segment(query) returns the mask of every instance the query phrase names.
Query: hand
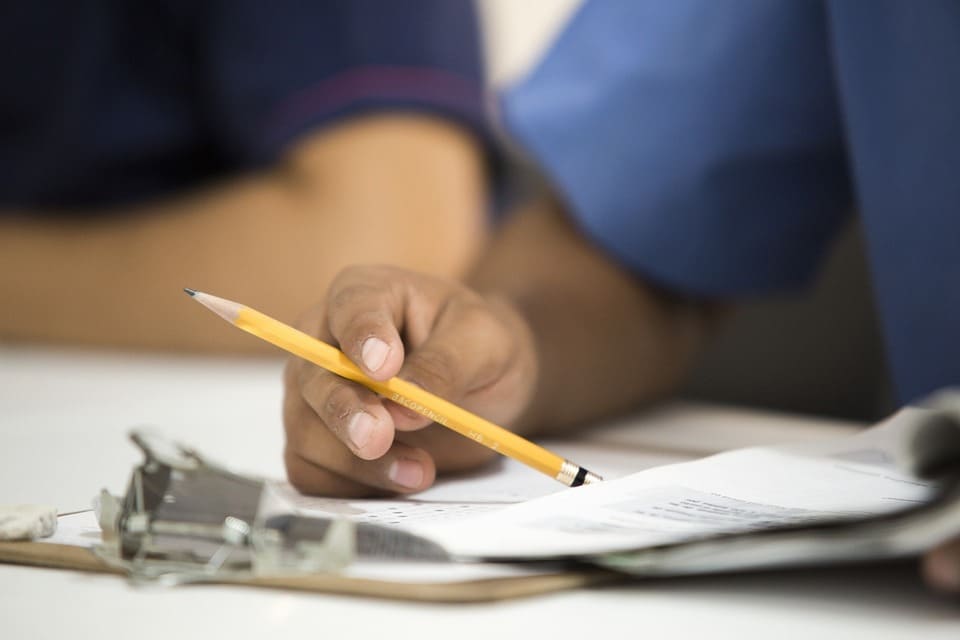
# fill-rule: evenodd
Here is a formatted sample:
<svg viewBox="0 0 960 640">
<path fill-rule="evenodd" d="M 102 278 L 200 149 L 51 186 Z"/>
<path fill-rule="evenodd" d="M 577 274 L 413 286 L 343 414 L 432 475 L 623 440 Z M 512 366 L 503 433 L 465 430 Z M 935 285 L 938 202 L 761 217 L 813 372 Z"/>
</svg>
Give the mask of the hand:
<svg viewBox="0 0 960 640">
<path fill-rule="evenodd" d="M 938 547 L 926 555 L 923 561 L 923 572 L 928 584 L 940 590 L 960 595 L 960 538 L 957 538 Z"/>
<path fill-rule="evenodd" d="M 397 375 L 439 396 L 503 426 L 511 425 L 520 417 L 532 397 L 537 378 L 537 361 L 532 334 L 519 313 L 502 300 L 485 298 L 463 286 L 393 267 L 350 267 L 336 276 L 324 303 L 308 311 L 299 328 L 341 348 L 369 377 L 382 381 Z M 359 385 L 352 383 L 298 358 L 289 360 L 285 373 L 284 421 L 286 436 L 285 464 L 290 482 L 303 493 L 345 496 L 419 492 L 432 484 L 437 473 L 475 468 L 495 456 L 493 452 Z"/>
</svg>

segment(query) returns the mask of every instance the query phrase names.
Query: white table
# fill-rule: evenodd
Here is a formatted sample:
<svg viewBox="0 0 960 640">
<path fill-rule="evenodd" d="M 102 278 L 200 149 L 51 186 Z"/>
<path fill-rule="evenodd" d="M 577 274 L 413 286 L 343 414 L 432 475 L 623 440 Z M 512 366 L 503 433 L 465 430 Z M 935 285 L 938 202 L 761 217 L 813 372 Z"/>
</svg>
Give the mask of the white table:
<svg viewBox="0 0 960 640">
<path fill-rule="evenodd" d="M 777 638 L 960 638 L 960 604 L 927 593 L 909 563 L 874 567 L 667 580 L 563 593 L 510 602 L 476 605 L 432 605 L 219 586 L 198 586 L 172 589 L 134 588 L 118 577 L 0 565 L 0 638 L 196 638 L 333 637 L 368 638 L 578 637 Z M 0 346 L 0 503 L 35 502 L 54 504 L 63 511 L 84 509 L 101 486 L 122 494 L 130 470 L 140 457 L 124 436 L 131 426 L 151 424 L 240 470 L 281 478 L 280 361 L 151 356 Z M 856 425 L 717 407 L 676 405 L 593 431 L 590 441 L 622 451 L 651 451 L 678 459 L 729 447 L 830 437 L 851 431 Z"/>
</svg>

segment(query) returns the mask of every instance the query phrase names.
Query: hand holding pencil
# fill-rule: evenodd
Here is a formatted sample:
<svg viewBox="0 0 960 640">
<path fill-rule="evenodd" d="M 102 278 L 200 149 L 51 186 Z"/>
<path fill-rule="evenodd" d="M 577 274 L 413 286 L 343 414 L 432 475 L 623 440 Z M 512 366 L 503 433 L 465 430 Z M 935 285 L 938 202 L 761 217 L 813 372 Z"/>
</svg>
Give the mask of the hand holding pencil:
<svg viewBox="0 0 960 640">
<path fill-rule="evenodd" d="M 325 304 L 312 310 L 300 324 L 305 334 L 251 309 L 205 294 L 189 291 L 196 299 L 239 327 L 297 355 L 288 364 L 285 375 L 284 421 L 287 439 L 285 458 L 290 482 L 304 493 L 355 496 L 422 491 L 433 483 L 436 473 L 474 468 L 501 452 L 570 486 L 599 481 L 600 477 L 498 426 L 515 422 L 529 402 L 536 380 L 536 360 L 531 337 L 522 320 L 505 305 L 489 302 L 464 287 L 413 274 L 405 274 L 417 282 L 405 282 L 396 269 L 364 267 L 345 270 L 333 284 Z"/>
</svg>

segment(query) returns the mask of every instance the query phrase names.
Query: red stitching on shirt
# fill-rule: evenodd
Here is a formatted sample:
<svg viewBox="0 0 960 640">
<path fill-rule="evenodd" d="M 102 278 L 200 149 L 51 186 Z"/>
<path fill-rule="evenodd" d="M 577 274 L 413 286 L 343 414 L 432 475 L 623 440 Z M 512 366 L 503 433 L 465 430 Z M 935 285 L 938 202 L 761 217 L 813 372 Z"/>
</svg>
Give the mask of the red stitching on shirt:
<svg viewBox="0 0 960 640">
<path fill-rule="evenodd" d="M 483 101 L 483 90 L 476 82 L 447 71 L 426 68 L 377 66 L 355 68 L 319 82 L 297 93 L 274 109 L 266 121 L 265 131 L 268 139 L 273 139 L 311 118 L 337 109 L 366 98 L 413 100 L 425 101 L 439 105 L 475 111 L 482 109 Z"/>
</svg>

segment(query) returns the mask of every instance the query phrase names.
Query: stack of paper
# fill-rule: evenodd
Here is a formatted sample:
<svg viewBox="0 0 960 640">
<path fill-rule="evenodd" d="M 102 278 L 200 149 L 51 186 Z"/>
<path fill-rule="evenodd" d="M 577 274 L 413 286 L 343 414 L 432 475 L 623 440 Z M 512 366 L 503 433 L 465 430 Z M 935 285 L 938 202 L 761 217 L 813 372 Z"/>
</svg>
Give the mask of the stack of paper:
<svg viewBox="0 0 960 640">
<path fill-rule="evenodd" d="M 642 574 L 689 573 L 840 561 L 914 554 L 960 533 L 960 502 L 953 482 L 960 473 L 960 423 L 955 400 L 941 401 L 938 409 L 906 409 L 885 423 L 850 438 L 816 445 L 742 449 L 690 462 L 661 466 L 611 481 L 553 493 L 514 504 L 500 505 L 485 501 L 439 505 L 434 501 L 399 501 L 353 503 L 336 500 L 298 499 L 300 511 L 313 515 L 338 515 L 387 524 L 438 542 L 457 559 L 512 561 L 575 559 Z M 921 471 L 936 467 L 942 472 L 939 478 L 920 478 Z"/>
</svg>

